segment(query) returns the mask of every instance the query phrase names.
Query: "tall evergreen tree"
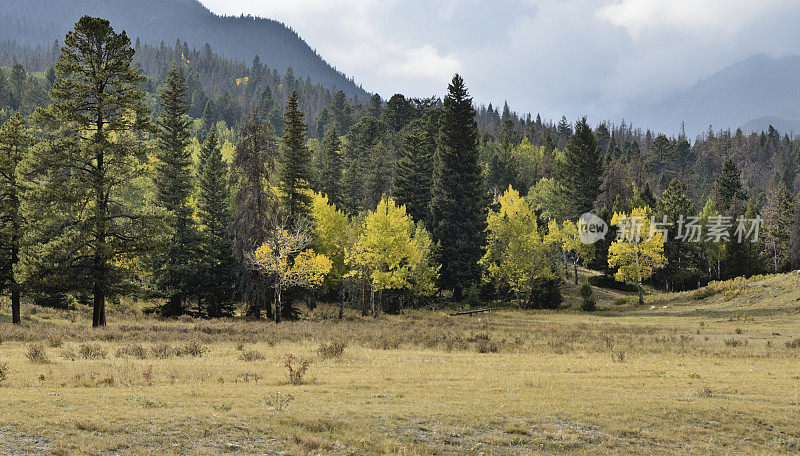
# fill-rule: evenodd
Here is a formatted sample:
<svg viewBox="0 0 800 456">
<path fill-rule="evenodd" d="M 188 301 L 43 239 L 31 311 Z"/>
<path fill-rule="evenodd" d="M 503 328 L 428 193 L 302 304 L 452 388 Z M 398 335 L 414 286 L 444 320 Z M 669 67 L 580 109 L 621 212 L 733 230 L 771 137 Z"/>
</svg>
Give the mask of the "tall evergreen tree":
<svg viewBox="0 0 800 456">
<path fill-rule="evenodd" d="M 575 132 L 568 141 L 564 151 L 564 160 L 556 170 L 556 179 L 564 189 L 564 198 L 569 202 L 571 209 L 571 217 L 574 221 L 582 214 L 593 209 L 595 201 L 599 195 L 603 169 L 603 161 L 592 131 L 584 116 L 575 126 Z"/>
<path fill-rule="evenodd" d="M 271 129 L 269 123 L 259 119 L 254 111 L 249 121 L 240 134 L 241 140 L 236 149 L 233 164 L 238 181 L 235 203 L 236 210 L 233 227 L 233 250 L 242 296 L 248 307 L 248 314 L 259 317 L 263 309 L 266 313 L 267 318 L 272 318 L 269 284 L 266 277 L 249 267 L 249 256 L 266 240 L 269 230 L 267 223 L 271 220 L 274 207 L 274 196 L 269 190 L 270 174 L 274 167 L 276 153 L 271 142 Z"/>
<path fill-rule="evenodd" d="M 689 222 L 689 217 L 694 216 L 697 212 L 691 201 L 685 194 L 685 187 L 676 179 L 672 179 L 657 207 L 655 222 L 666 228 L 667 232 L 664 243 L 664 255 L 667 260 L 665 268 L 654 275 L 655 279 L 663 285 L 667 290 L 678 291 L 694 288 L 701 282 L 704 266 L 701 262 L 702 253 L 700 243 L 693 239 L 686 239 L 687 233 L 685 226 Z"/>
<path fill-rule="evenodd" d="M 303 113 L 299 110 L 297 92 L 292 91 L 287 102 L 284 118 L 284 134 L 281 140 L 280 156 L 279 185 L 282 195 L 282 202 L 285 210 L 290 218 L 306 217 L 310 214 L 311 194 L 309 185 L 311 173 L 311 154 L 306 144 L 307 125 L 303 121 Z"/>
<path fill-rule="evenodd" d="M 461 299 L 463 290 L 479 281 L 481 272 L 478 262 L 483 254 L 487 210 L 485 190 L 478 159 L 478 131 L 472 100 L 461 76 L 455 75 L 448 89 L 440 119 L 440 127 L 434 166 L 433 195 L 431 203 L 431 227 L 434 240 L 439 243 L 439 258 L 442 265 L 441 282 L 443 288 L 453 290 L 453 299 Z"/>
<path fill-rule="evenodd" d="M 161 112 L 156 122 L 158 143 L 154 181 L 156 189 L 156 204 L 171 213 L 171 244 L 163 257 L 157 260 L 155 275 L 158 289 L 168 299 L 161 311 L 163 315 L 173 316 L 183 314 L 186 310 L 186 300 L 190 298 L 197 286 L 195 274 L 197 267 L 197 256 L 194 250 L 197 243 L 197 230 L 193 220 L 193 211 L 189 203 L 190 195 L 193 187 L 191 167 L 192 159 L 189 149 L 191 134 L 191 119 L 186 115 L 189 108 L 188 89 L 183 72 L 179 66 L 174 66 L 170 71 L 159 101 Z"/>
<path fill-rule="evenodd" d="M 116 295 L 133 278 L 135 263 L 131 258 L 134 254 L 145 255 L 153 249 L 152 242 L 159 239 L 157 213 L 151 208 L 141 207 L 140 189 L 135 188 L 145 173 L 143 145 L 130 133 L 145 131 L 148 113 L 140 86 L 144 80 L 133 63 L 134 50 L 126 33 L 116 34 L 107 20 L 84 16 L 66 36 L 62 54 L 56 65 L 58 78 L 50 94 L 54 103 L 38 116 L 47 139 L 23 163 L 26 180 L 22 208 L 29 223 L 20 262 L 20 276 L 25 280 L 35 280 L 40 286 L 93 293 L 93 327 L 106 325 L 105 303 L 107 295 Z"/>
<path fill-rule="evenodd" d="M 210 317 L 216 317 L 232 315 L 235 289 L 233 272 L 234 265 L 230 231 L 232 221 L 230 189 L 226 165 L 223 159 L 215 131 L 211 130 L 204 144 L 199 158 L 198 181 L 198 214 L 201 226 L 200 281 L 199 292 L 205 314 Z"/>
<path fill-rule="evenodd" d="M 765 230 L 763 234 L 764 252 L 769 270 L 774 273 L 782 272 L 791 266 L 791 252 L 790 248 L 792 227 L 795 217 L 795 203 L 793 195 L 790 193 L 782 179 L 777 175 L 773 179 L 767 193 L 766 202 L 762 210 L 764 226 Z"/>
<path fill-rule="evenodd" d="M 327 196 L 331 202 L 338 207 L 341 202 L 341 195 L 342 163 L 341 145 L 337 129 L 334 125 L 326 132 L 321 145 L 322 149 L 321 154 L 321 167 L 319 177 L 319 191 Z"/>
<path fill-rule="evenodd" d="M 434 158 L 436 147 L 436 141 L 430 134 L 423 120 L 416 120 L 405 130 L 402 142 L 401 157 L 397 164 L 394 191 L 398 204 L 406 206 L 409 215 L 417 222 L 425 222 L 429 220 Z"/>
<path fill-rule="evenodd" d="M 22 191 L 21 183 L 17 178 L 17 169 L 21 161 L 27 154 L 28 150 L 34 143 L 34 138 L 29 133 L 23 119 L 19 114 L 15 114 L 12 118 L 6 121 L 0 129 L 0 238 L 2 250 L 0 254 L 0 281 L 4 289 L 10 289 L 12 312 L 12 324 L 21 324 L 20 300 L 21 294 L 21 287 L 14 277 L 13 267 L 19 261 L 20 247 L 24 220 L 20 211 L 20 195 Z"/>
</svg>

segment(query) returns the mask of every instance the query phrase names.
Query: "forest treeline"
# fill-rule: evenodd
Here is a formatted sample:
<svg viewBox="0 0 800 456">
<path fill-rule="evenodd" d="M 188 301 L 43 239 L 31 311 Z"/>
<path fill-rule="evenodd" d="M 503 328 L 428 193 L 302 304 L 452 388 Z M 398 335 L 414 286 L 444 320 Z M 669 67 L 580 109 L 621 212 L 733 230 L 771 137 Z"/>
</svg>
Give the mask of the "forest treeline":
<svg viewBox="0 0 800 456">
<path fill-rule="evenodd" d="M 335 91 L 341 90 L 350 97 L 366 100 L 370 95 L 352 80 L 330 65 L 291 28 L 275 20 L 250 16 L 217 16 L 196 0 L 140 0 L 133 2 L 121 0 L 0 0 L 0 42 L 13 43 L 29 48 L 47 49 L 55 40 L 61 40 L 65 34 L 83 14 L 107 18 L 115 29 L 127 31 L 133 41 L 137 36 L 145 44 L 156 46 L 163 41 L 170 44 L 180 39 L 189 43 L 191 47 L 200 48 L 207 42 L 224 58 L 237 63 L 248 62 L 256 55 L 282 71 L 291 66 L 301 79 L 310 78 L 314 84 L 320 84 Z"/>
<path fill-rule="evenodd" d="M 640 285 L 644 280 L 667 290 L 691 289 L 712 280 L 798 268 L 800 243 L 796 190 L 798 141 L 771 130 L 760 135 L 709 131 L 692 142 L 605 122 L 592 129 L 586 119 L 553 123 L 492 107 L 475 107 L 461 76 L 455 75 L 444 98 L 414 99 L 398 94 L 383 102 L 378 95 L 363 103 L 265 67 L 257 60 L 248 68 L 178 42 L 174 48 L 137 45 L 107 21 L 86 16 L 66 35 L 54 66 L 33 74 L 18 62 L 0 76 L 0 186 L 2 190 L 2 278 L 18 323 L 22 301 L 55 306 L 92 305 L 95 326 L 104 326 L 106 301 L 130 295 L 156 303 L 151 310 L 166 316 L 186 314 L 205 317 L 233 316 L 238 303 L 252 317 L 292 318 L 298 302 L 329 301 L 373 315 L 439 300 L 512 300 L 524 307 L 559 307 L 564 278 L 576 280 L 578 265 L 606 272 L 592 283 L 611 287 L 615 279 Z M 676 222 L 695 215 L 704 227 L 723 217 L 752 219 L 763 216 L 761 235 L 755 242 L 680 242 L 674 230 L 649 240 L 614 240 L 625 216 Z M 586 211 L 596 214 L 612 226 L 610 235 L 593 245 L 581 242 L 576 221 Z"/>
</svg>

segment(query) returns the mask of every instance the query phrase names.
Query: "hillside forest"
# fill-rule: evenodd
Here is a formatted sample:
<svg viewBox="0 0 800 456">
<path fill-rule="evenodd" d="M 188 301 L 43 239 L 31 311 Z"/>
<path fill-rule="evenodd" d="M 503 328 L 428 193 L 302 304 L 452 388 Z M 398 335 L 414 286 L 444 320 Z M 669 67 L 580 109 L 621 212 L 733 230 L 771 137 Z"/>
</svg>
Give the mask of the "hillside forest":
<svg viewBox="0 0 800 456">
<path fill-rule="evenodd" d="M 489 301 L 507 301 L 524 308 L 559 308 L 564 283 L 578 284 L 578 267 L 602 272 L 587 279 L 584 310 L 592 311 L 591 286 L 637 290 L 643 304 L 643 285 L 674 291 L 693 289 L 717 280 L 800 268 L 800 212 L 797 200 L 800 141 L 772 129 L 758 133 L 709 130 L 696 138 L 670 137 L 625 123 L 552 120 L 493 106 L 475 106 L 463 79 L 455 74 L 443 97 L 414 98 L 396 94 L 385 101 L 377 94 L 363 100 L 295 76 L 292 68 L 268 68 L 257 56 L 249 66 L 218 56 L 209 44 L 198 50 L 183 42 L 153 47 L 112 28 L 108 20 L 84 16 L 60 43 L 34 48 L 6 43 L 0 50 L 0 278 L 12 301 L 13 321 L 19 323 L 24 302 L 56 307 L 92 306 L 94 326 L 106 325 L 106 305 L 128 296 L 151 303 L 150 313 L 216 318 L 244 314 L 253 318 L 291 319 L 301 304 L 313 307 L 319 301 L 339 303 L 339 317 L 352 308 L 367 316 L 451 300 L 473 305 Z M 705 228 L 727 221 L 731 236 L 681 241 L 681 221 L 691 216 Z M 581 243 L 579 217 L 590 211 L 611 226 L 608 235 L 594 244 Z M 669 222 L 669 229 L 644 240 L 617 236 L 631 217 L 643 220 L 647 232 L 652 220 Z M 741 243 L 733 234 L 739 219 L 759 220 L 759 235 Z"/>
</svg>

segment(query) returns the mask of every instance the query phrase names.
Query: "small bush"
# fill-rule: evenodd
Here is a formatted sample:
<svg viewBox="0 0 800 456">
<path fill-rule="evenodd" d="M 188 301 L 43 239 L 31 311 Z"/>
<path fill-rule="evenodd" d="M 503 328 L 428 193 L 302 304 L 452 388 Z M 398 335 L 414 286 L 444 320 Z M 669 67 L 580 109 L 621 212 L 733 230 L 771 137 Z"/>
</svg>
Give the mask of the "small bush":
<svg viewBox="0 0 800 456">
<path fill-rule="evenodd" d="M 29 361 L 36 364 L 48 364 L 50 361 L 48 357 L 44 346 L 40 343 L 36 343 L 29 346 L 26 355 Z"/>
<path fill-rule="evenodd" d="M 129 358 L 127 357 L 143 360 L 147 358 L 147 350 L 142 346 L 138 344 L 122 347 L 117 349 L 116 354 L 116 358 Z"/>
<path fill-rule="evenodd" d="M 77 355 L 73 349 L 71 348 L 66 348 L 61 351 L 61 357 L 66 360 L 73 361 L 77 360 Z"/>
<path fill-rule="evenodd" d="M 82 344 L 79 348 L 78 352 L 79 356 L 85 359 L 105 359 L 107 356 L 107 351 L 103 347 L 98 344 Z"/>
<path fill-rule="evenodd" d="M 0 363 L 0 383 L 1 385 L 3 381 L 5 381 L 10 371 L 10 369 L 7 363 Z"/>
<path fill-rule="evenodd" d="M 198 357 L 203 356 L 204 353 L 208 351 L 200 342 L 196 340 L 192 340 L 182 347 L 177 350 L 176 353 L 179 356 L 187 356 Z"/>
<path fill-rule="evenodd" d="M 60 309 L 70 309 L 74 308 L 75 301 L 73 297 L 64 293 L 56 293 L 54 294 L 35 294 L 33 297 L 34 304 L 38 306 Z"/>
<path fill-rule="evenodd" d="M 243 361 L 248 362 L 252 362 L 262 360 L 266 359 L 265 358 L 264 354 L 258 351 L 254 350 L 248 350 L 241 353 L 240 358 Z"/>
<path fill-rule="evenodd" d="M 538 277 L 533 280 L 530 301 L 526 306 L 531 308 L 540 309 L 556 309 L 562 304 L 561 283 L 561 279 L 557 277 L 551 278 Z"/>
<path fill-rule="evenodd" d="M 153 357 L 159 359 L 166 359 L 172 356 L 174 352 L 173 348 L 167 344 L 162 343 L 155 346 L 151 348 L 151 352 Z"/>
<path fill-rule="evenodd" d="M 299 367 L 294 365 L 293 364 L 296 359 L 295 355 L 287 352 L 284 356 L 284 365 L 288 372 L 288 376 L 291 383 L 297 385 L 302 384 L 305 375 L 310 364 L 306 361 L 298 361 L 300 365 Z"/>
<path fill-rule="evenodd" d="M 479 338 L 476 342 L 476 351 L 479 353 L 495 353 L 499 352 L 499 345 L 495 342 L 487 339 Z"/>
<path fill-rule="evenodd" d="M 269 408 L 273 410 L 280 411 L 284 410 L 294 399 L 293 395 L 276 392 L 274 396 L 269 397 L 264 401 Z"/>
<path fill-rule="evenodd" d="M 800 338 L 798 338 L 791 341 L 786 342 L 786 347 L 789 348 L 800 348 Z"/>
<path fill-rule="evenodd" d="M 587 282 L 582 286 L 580 291 L 582 297 L 581 310 L 589 312 L 596 310 L 596 302 L 593 296 L 593 290 L 591 285 Z"/>
<path fill-rule="evenodd" d="M 745 346 L 749 343 L 748 342 L 747 340 L 743 340 L 731 338 L 732 339 L 726 339 L 725 341 L 725 345 L 729 347 L 734 347 Z"/>
<path fill-rule="evenodd" d="M 52 348 L 58 348 L 62 346 L 63 342 L 61 338 L 56 336 L 49 336 L 47 339 L 47 345 Z"/>
<path fill-rule="evenodd" d="M 347 346 L 347 343 L 343 341 L 333 341 L 329 343 L 321 343 L 317 351 L 320 357 L 324 359 L 338 358 L 342 356 Z"/>
</svg>

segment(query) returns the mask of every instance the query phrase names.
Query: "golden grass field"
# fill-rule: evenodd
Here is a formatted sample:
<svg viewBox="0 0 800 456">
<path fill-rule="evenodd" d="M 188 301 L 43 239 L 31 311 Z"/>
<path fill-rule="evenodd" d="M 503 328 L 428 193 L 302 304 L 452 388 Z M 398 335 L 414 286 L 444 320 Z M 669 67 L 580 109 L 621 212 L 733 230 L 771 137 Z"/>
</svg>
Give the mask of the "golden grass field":
<svg viewBox="0 0 800 456">
<path fill-rule="evenodd" d="M 787 454 L 800 452 L 800 277 L 794 274 L 715 284 L 696 292 L 650 295 L 645 309 L 633 306 L 634 298 L 617 292 L 595 291 L 601 311 L 589 314 L 575 310 L 543 311 L 499 310 L 481 317 L 448 317 L 444 311 L 422 310 L 373 320 L 349 311 L 344 321 L 325 317 L 335 312 L 324 307 L 304 314 L 302 320 L 279 324 L 242 321 L 161 320 L 111 309 L 108 328 L 92 331 L 86 310 L 67 312 L 25 306 L 23 327 L 11 327 L 6 303 L 0 310 L 0 364 L 6 363 L 6 378 L 0 384 L 0 454 L 199 455 L 232 454 L 398 454 L 402 455 L 455 454 Z M 288 352 L 310 364 L 301 384 L 291 384 L 283 361 Z M 346 342 L 343 353 L 320 353 L 320 344 Z M 576 309 L 575 289 L 569 288 L 567 302 Z"/>
</svg>

